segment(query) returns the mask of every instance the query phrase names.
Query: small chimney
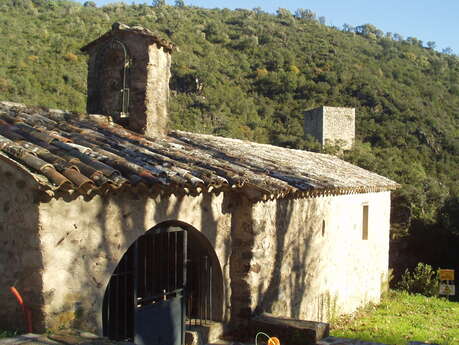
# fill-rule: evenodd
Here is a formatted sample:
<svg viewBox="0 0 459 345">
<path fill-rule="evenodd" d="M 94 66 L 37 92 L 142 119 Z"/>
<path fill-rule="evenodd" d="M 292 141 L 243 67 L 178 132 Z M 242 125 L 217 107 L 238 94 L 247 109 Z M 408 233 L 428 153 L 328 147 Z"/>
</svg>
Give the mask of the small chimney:
<svg viewBox="0 0 459 345">
<path fill-rule="evenodd" d="M 89 55 L 88 66 L 88 88 L 87 113 L 109 115 L 118 123 L 133 131 L 143 134 L 150 137 L 162 136 L 167 135 L 169 87 L 171 55 L 174 48 L 172 44 L 159 38 L 150 31 L 140 26 L 130 27 L 120 23 L 113 23 L 112 29 L 94 41 L 80 49 Z"/>
<path fill-rule="evenodd" d="M 344 150 L 348 150 L 352 148 L 355 140 L 355 108 L 333 107 L 322 106 L 322 107 L 317 108 L 306 111 L 304 117 L 304 127 L 305 135 L 310 135 L 315 138 L 321 143 L 322 147 L 325 145 L 337 145 Z"/>
</svg>

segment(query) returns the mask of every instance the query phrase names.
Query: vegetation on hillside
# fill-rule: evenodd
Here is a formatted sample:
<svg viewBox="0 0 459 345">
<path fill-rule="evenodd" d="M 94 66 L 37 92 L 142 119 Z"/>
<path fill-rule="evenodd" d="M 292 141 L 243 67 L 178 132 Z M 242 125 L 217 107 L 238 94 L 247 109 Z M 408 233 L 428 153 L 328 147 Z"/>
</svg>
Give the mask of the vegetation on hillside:
<svg viewBox="0 0 459 345">
<path fill-rule="evenodd" d="M 403 235 L 413 224 L 459 232 L 459 59 L 447 49 L 442 53 L 435 51 L 433 41 L 424 46 L 421 41 L 412 37 L 404 39 L 399 34 L 384 33 L 370 24 L 353 27 L 345 24 L 342 29 L 325 26 L 323 18 L 318 19 L 310 10 L 299 9 L 293 14 L 285 9 L 279 9 L 276 14 L 268 14 L 259 9 L 248 10 L 206 9 L 188 6 L 181 0 L 171 7 L 158 0 L 152 5 L 128 5 L 117 3 L 98 8 L 91 0 L 83 5 L 74 2 L 53 0 L 3 0 L 0 5 L 0 99 L 80 111 L 85 111 L 86 73 L 86 57 L 80 53 L 79 48 L 109 30 L 113 22 L 120 21 L 130 25 L 139 24 L 159 33 L 176 44 L 181 49 L 173 55 L 171 116 L 173 128 L 240 138 L 300 149 L 319 150 L 318 143 L 304 136 L 302 124 L 304 110 L 322 105 L 356 107 L 358 140 L 354 150 L 346 153 L 345 159 L 398 181 L 404 187 L 394 194 L 393 236 Z"/>
</svg>

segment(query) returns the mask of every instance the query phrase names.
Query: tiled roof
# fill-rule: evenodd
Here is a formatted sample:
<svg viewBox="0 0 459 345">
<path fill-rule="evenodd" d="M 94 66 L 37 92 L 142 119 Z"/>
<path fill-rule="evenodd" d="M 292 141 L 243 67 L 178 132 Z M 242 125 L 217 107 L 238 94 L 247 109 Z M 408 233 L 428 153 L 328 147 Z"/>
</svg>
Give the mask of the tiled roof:
<svg viewBox="0 0 459 345">
<path fill-rule="evenodd" d="M 100 43 L 101 42 L 106 41 L 113 37 L 116 33 L 121 31 L 133 33 L 143 36 L 147 38 L 151 41 L 162 47 L 167 51 L 171 52 L 175 50 L 176 46 L 171 42 L 167 40 L 161 38 L 150 30 L 139 25 L 133 26 L 131 27 L 121 23 L 117 22 L 112 25 L 112 29 L 101 36 L 95 40 L 89 43 L 85 46 L 80 49 L 85 52 L 92 47 Z"/>
<path fill-rule="evenodd" d="M 266 200 L 270 198 L 303 197 L 320 194 L 346 194 L 389 190 L 397 188 L 398 184 L 386 178 L 346 162 L 334 156 L 255 143 L 246 141 L 172 130 L 166 138 L 146 138 L 111 122 L 108 117 L 100 115 L 86 115 L 34 107 L 8 102 L 0 102 L 0 159 L 10 163 L 31 174 L 39 186 L 49 194 L 68 193 L 88 194 L 105 193 L 124 187 L 138 186 L 192 194 L 207 191 L 241 190 L 254 199 Z"/>
</svg>

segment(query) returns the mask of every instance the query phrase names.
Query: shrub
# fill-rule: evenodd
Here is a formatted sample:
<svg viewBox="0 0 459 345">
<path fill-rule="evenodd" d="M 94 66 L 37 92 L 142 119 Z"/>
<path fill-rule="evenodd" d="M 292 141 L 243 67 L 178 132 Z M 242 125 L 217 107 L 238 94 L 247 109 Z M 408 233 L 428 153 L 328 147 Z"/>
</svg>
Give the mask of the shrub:
<svg viewBox="0 0 459 345">
<path fill-rule="evenodd" d="M 68 53 L 64 55 L 64 59 L 67 61 L 72 62 L 76 62 L 78 60 L 78 56 L 72 53 Z"/>
<path fill-rule="evenodd" d="M 410 293 L 416 293 L 421 294 L 427 296 L 437 296 L 439 292 L 439 287 L 440 281 L 439 276 L 439 272 L 432 269 L 430 265 L 422 263 L 418 263 L 418 264 L 412 273 L 407 269 L 403 275 L 402 274 L 401 280 L 398 285 L 398 289 L 404 290 Z"/>
<path fill-rule="evenodd" d="M 270 73 L 266 70 L 268 69 L 262 68 L 258 68 L 256 71 L 257 77 L 259 78 L 267 76 Z"/>
<path fill-rule="evenodd" d="M 5 79 L 0 77 L 0 91 L 4 92 L 8 91 L 11 85 L 10 84 L 9 80 L 7 79 Z"/>
<path fill-rule="evenodd" d="M 290 71 L 296 74 L 300 73 L 300 69 L 295 65 L 290 65 L 289 67 Z"/>
</svg>

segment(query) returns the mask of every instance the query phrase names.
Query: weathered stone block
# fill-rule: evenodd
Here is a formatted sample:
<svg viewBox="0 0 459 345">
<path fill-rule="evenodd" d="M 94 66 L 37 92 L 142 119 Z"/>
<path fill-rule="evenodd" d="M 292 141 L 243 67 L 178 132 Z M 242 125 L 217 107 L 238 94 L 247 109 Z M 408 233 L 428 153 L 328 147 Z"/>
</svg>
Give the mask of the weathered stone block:
<svg viewBox="0 0 459 345">
<path fill-rule="evenodd" d="M 285 318 L 279 318 L 268 315 L 262 315 L 252 318 L 250 324 L 250 333 L 254 338 L 258 332 L 263 332 L 270 336 L 274 336 L 280 339 L 281 344 L 286 345 L 315 345 L 318 340 L 328 336 L 329 332 L 329 324 L 321 322 L 307 321 Z"/>
</svg>

